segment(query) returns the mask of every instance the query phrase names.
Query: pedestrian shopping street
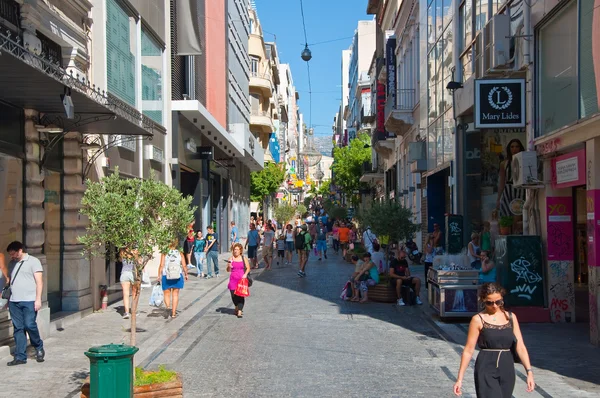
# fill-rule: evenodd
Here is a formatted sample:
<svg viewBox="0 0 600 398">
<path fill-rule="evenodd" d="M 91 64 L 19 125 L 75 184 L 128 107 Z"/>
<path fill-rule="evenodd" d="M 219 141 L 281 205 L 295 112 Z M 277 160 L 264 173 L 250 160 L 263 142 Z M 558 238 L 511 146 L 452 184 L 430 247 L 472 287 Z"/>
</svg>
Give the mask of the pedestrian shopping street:
<svg viewBox="0 0 600 398">
<path fill-rule="evenodd" d="M 181 373 L 185 397 L 415 397 L 450 397 L 466 335 L 467 323 L 442 323 L 434 318 L 428 305 L 403 307 L 375 303 L 361 304 L 342 301 L 339 296 L 344 281 L 351 274 L 353 266 L 341 260 L 340 256 L 330 255 L 328 260 L 318 261 L 313 257 L 309 260 L 306 278 L 298 278 L 295 266 L 277 267 L 267 272 L 261 269 L 252 273 L 255 280 L 241 320 L 235 317 L 226 278 L 199 280 L 192 275 L 182 292 L 180 317 L 168 321 L 160 311 L 148 306 L 149 289 L 144 289 L 138 321 L 138 344 L 137 365 L 152 369 L 162 364 Z M 46 397 L 76 397 L 82 382 L 89 372 L 89 362 L 83 353 L 89 347 L 100 344 L 127 342 L 129 321 L 120 319 L 118 302 L 104 312 L 98 312 L 69 324 L 57 325 L 45 343 L 47 355 L 45 364 L 30 360 L 27 365 L 5 369 L 3 373 L 4 388 L 0 396 L 13 398 L 38 396 L 43 388 Z M 522 368 L 518 368 L 514 397 L 591 397 L 600 395 L 600 373 L 599 350 L 588 343 L 586 323 L 571 324 L 523 324 L 524 337 L 532 358 L 538 389 L 532 394 L 526 393 Z M 475 396 L 470 368 L 464 382 L 465 397 Z M 422 267 L 412 267 L 414 275 L 422 276 Z M 221 255 L 221 263 L 228 257 Z"/>
</svg>

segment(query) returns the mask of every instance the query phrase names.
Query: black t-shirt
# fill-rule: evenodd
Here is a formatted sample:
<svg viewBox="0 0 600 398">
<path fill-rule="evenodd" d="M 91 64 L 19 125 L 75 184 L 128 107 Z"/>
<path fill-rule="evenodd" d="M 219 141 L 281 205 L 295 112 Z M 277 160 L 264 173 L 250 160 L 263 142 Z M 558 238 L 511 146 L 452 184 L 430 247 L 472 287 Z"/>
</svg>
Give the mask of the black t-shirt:
<svg viewBox="0 0 600 398">
<path fill-rule="evenodd" d="M 406 259 L 400 259 L 393 258 L 390 263 L 390 268 L 394 270 L 394 274 L 397 276 L 405 276 L 408 268 L 408 263 Z"/>
</svg>

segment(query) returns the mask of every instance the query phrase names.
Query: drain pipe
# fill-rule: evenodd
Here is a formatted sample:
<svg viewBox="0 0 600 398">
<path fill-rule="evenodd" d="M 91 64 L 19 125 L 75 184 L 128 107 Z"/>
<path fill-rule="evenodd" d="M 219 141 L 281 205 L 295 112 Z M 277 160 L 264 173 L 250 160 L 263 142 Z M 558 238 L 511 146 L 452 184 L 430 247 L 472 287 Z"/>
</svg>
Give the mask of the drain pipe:
<svg viewBox="0 0 600 398">
<path fill-rule="evenodd" d="M 535 132 L 533 123 L 535 111 L 534 100 L 534 83 L 533 79 L 534 73 L 531 58 L 533 43 L 533 36 L 531 26 L 531 6 L 525 2 L 524 13 L 524 30 L 521 43 L 523 47 L 523 63 L 527 66 L 525 91 L 526 89 L 526 106 L 527 122 L 526 126 L 527 142 L 527 151 L 535 151 L 534 141 L 535 137 Z M 523 209 L 523 235 L 536 235 L 540 232 L 537 226 L 539 222 L 534 215 L 538 212 L 537 193 L 535 189 L 526 189 L 526 200 Z"/>
</svg>

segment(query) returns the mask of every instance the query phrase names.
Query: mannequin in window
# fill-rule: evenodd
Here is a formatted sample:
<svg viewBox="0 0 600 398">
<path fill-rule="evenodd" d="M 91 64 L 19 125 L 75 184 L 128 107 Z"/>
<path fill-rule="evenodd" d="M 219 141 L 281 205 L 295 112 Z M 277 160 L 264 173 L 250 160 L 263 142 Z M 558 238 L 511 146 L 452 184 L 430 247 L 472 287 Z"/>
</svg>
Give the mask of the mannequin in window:
<svg viewBox="0 0 600 398">
<path fill-rule="evenodd" d="M 499 175 L 498 196 L 496 204 L 496 208 L 499 212 L 501 217 L 508 216 L 522 216 L 523 207 L 526 197 L 526 193 L 525 189 L 515 188 L 513 184 L 512 160 L 514 155 L 525 150 L 523 145 L 519 139 L 512 139 L 508 144 L 506 148 L 507 157 L 500 165 Z"/>
</svg>

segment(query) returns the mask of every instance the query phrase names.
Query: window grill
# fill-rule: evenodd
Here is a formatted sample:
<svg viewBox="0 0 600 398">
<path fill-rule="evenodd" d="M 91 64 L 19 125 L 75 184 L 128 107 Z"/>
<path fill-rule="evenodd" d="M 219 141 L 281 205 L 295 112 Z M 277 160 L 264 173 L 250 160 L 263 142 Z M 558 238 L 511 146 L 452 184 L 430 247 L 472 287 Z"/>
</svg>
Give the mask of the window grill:
<svg viewBox="0 0 600 398">
<path fill-rule="evenodd" d="M 40 32 L 38 30 L 36 33 L 37 38 L 41 41 L 42 51 L 43 57 L 48 60 L 52 62 L 59 62 L 62 66 L 62 50 L 61 46 L 53 41 L 49 38 Z"/>
<path fill-rule="evenodd" d="M 20 27 L 20 11 L 19 4 L 14 0 L 0 0 L 0 25 L 5 26 L 10 29 L 14 31 L 18 31 Z"/>
</svg>

